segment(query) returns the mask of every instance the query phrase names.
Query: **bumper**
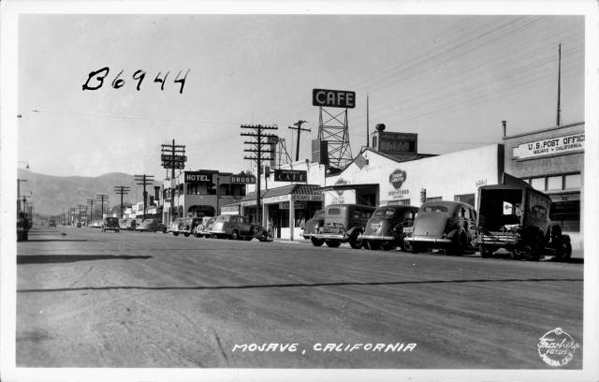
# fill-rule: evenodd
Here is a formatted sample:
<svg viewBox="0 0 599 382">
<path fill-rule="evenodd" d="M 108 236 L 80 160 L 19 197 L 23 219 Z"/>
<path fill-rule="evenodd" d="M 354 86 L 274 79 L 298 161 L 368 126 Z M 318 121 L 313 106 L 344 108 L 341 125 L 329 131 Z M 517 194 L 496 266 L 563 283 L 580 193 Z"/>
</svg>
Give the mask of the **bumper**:
<svg viewBox="0 0 599 382">
<path fill-rule="evenodd" d="M 376 241 L 394 241 L 398 239 L 393 236 L 387 236 L 369 235 L 363 235 L 362 234 L 361 239 L 365 240 Z"/>
<path fill-rule="evenodd" d="M 409 237 L 405 237 L 404 241 L 416 243 L 433 244 L 441 244 L 443 245 L 452 243 L 451 239 L 443 238 L 432 237 L 422 236 L 413 236 Z"/>
<path fill-rule="evenodd" d="M 513 235 L 503 233 L 499 233 L 496 235 L 482 235 L 474 239 L 474 243 L 477 245 L 502 246 L 517 246 L 519 243 L 519 239 Z"/>
<path fill-rule="evenodd" d="M 318 239 L 329 240 L 337 240 L 344 241 L 348 240 L 348 236 L 341 234 L 323 233 L 319 233 L 321 234 L 314 235 L 313 237 Z"/>
</svg>

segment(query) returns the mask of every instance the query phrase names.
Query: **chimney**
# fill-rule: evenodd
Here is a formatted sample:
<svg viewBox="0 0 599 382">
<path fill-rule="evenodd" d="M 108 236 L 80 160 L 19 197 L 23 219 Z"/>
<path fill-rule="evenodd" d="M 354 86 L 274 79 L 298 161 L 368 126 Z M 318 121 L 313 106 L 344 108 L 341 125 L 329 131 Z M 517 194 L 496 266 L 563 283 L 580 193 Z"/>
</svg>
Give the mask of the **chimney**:
<svg viewBox="0 0 599 382">
<path fill-rule="evenodd" d="M 506 120 L 502 120 L 503 130 L 503 135 L 504 139 L 506 137 L 507 129 L 507 122 Z"/>
</svg>

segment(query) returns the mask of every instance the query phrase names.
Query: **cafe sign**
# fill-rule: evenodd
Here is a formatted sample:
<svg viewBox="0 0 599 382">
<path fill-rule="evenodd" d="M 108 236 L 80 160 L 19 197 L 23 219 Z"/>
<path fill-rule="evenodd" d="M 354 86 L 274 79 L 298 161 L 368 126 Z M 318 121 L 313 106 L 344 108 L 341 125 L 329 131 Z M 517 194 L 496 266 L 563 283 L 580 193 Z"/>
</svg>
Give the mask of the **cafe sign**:
<svg viewBox="0 0 599 382">
<path fill-rule="evenodd" d="M 585 133 L 577 134 L 541 140 L 521 144 L 513 149 L 513 155 L 514 159 L 526 159 L 546 156 L 567 154 L 584 151 Z"/>
</svg>

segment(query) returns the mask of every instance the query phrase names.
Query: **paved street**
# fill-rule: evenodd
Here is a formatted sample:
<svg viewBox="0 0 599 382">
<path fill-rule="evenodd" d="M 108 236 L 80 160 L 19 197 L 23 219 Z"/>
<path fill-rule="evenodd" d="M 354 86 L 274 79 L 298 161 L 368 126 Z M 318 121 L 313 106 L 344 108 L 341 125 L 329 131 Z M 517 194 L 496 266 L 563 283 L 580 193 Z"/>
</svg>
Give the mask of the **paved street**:
<svg viewBox="0 0 599 382">
<path fill-rule="evenodd" d="M 239 241 L 177 237 L 163 233 L 107 232 L 85 228 L 60 227 L 30 232 L 30 241 L 18 243 L 17 270 L 17 366 L 27 367 L 328 368 L 459 368 L 552 369 L 539 356 L 538 345 L 541 337 L 558 326 L 581 345 L 566 368 L 582 368 L 583 290 L 583 263 L 532 262 L 482 258 L 477 254 L 453 257 L 437 253 L 410 254 L 399 251 L 388 252 L 312 246 L 309 242 L 279 242 Z"/>
</svg>

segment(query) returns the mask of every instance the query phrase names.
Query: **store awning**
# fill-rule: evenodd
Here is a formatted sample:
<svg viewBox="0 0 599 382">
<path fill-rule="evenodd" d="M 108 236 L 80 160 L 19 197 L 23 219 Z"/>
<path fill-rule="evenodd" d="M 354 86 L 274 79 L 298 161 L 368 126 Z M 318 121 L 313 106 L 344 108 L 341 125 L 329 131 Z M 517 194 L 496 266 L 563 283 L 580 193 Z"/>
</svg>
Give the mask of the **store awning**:
<svg viewBox="0 0 599 382">
<path fill-rule="evenodd" d="M 262 191 L 261 196 L 262 199 L 270 198 L 275 197 L 287 195 L 310 195 L 321 194 L 319 185 L 303 184 L 293 184 L 289 185 L 283 186 Z M 249 201 L 256 201 L 256 192 L 252 192 L 242 198 L 240 202 Z"/>
</svg>

